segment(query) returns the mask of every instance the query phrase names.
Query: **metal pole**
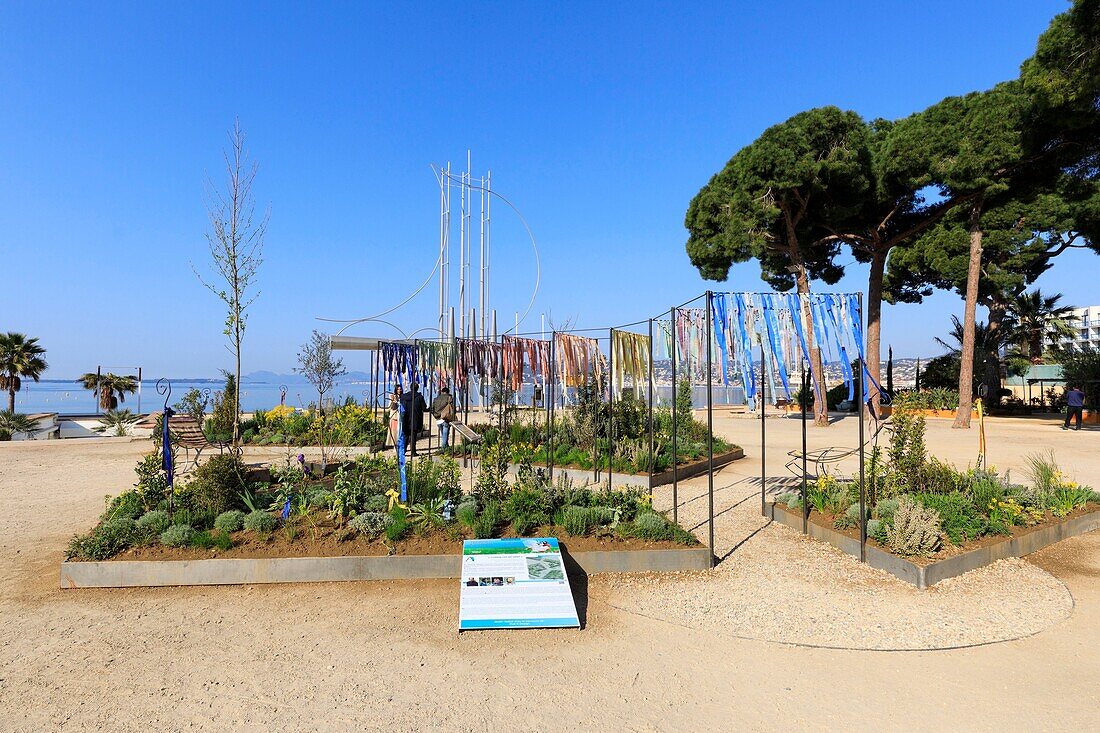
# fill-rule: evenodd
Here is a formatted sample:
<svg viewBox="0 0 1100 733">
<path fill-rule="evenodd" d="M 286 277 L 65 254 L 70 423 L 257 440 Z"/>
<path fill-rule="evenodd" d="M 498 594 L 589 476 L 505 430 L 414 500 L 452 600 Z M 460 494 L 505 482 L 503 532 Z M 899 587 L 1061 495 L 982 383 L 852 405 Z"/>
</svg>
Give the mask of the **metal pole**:
<svg viewBox="0 0 1100 733">
<path fill-rule="evenodd" d="M 553 330 L 550 345 L 550 359 L 549 382 L 545 391 L 544 399 L 548 398 L 546 404 L 547 412 L 548 446 L 547 463 L 549 478 L 553 481 L 554 453 L 553 439 L 554 435 L 554 424 L 555 398 L 554 394 L 556 366 L 555 367 L 556 351 L 554 333 Z"/>
<path fill-rule="evenodd" d="M 650 475 L 649 486 L 652 490 L 652 483 L 654 471 L 654 437 L 653 414 L 654 391 L 653 334 L 653 319 L 649 319 L 648 326 L 649 343 L 648 384 L 648 453 L 647 468 Z"/>
<path fill-rule="evenodd" d="M 672 481 L 673 521 L 678 524 L 678 463 L 677 440 L 677 357 L 676 350 L 677 344 L 676 309 L 670 308 L 670 326 L 672 334 L 671 345 L 671 378 L 672 382 L 671 437 L 672 458 L 671 467 L 673 476 Z"/>
<path fill-rule="evenodd" d="M 801 498 L 803 521 L 803 534 L 808 533 L 808 519 L 809 513 L 807 503 L 808 489 L 807 480 L 807 405 L 809 394 L 805 359 L 803 360 L 801 378 L 801 419 L 802 441 L 802 477 Z"/>
<path fill-rule="evenodd" d="M 608 464 L 607 487 L 610 492 L 612 486 L 612 468 L 614 453 L 614 366 L 615 361 L 614 354 L 614 335 L 615 329 L 609 329 L 609 368 L 608 431 Z"/>
<path fill-rule="evenodd" d="M 706 296 L 706 315 L 707 337 L 706 349 L 707 359 L 707 410 L 708 432 L 707 446 L 708 454 L 708 517 L 710 560 L 711 567 L 713 567 L 715 558 L 714 523 L 714 485 L 713 474 L 714 470 L 713 451 L 712 358 L 712 350 L 713 328 L 711 303 L 712 293 L 708 290 Z"/>
<path fill-rule="evenodd" d="M 859 465 L 860 479 L 859 483 L 860 489 L 859 501 L 860 511 L 860 550 L 861 562 L 866 562 L 866 541 L 867 537 L 865 467 L 865 453 L 864 436 L 865 426 L 864 393 L 865 389 L 863 374 L 866 366 L 861 358 L 857 384 L 858 396 L 859 422 Z M 862 294 L 858 294 L 858 301 L 860 313 L 856 315 L 860 320 L 862 329 L 863 310 L 862 305 Z"/>
<path fill-rule="evenodd" d="M 762 337 L 758 337 L 761 350 L 760 377 L 760 383 L 758 391 L 758 405 L 760 409 L 761 433 L 761 514 L 766 517 L 766 501 L 765 497 L 766 491 L 766 414 L 765 362 L 767 357 L 765 345 Z"/>
</svg>

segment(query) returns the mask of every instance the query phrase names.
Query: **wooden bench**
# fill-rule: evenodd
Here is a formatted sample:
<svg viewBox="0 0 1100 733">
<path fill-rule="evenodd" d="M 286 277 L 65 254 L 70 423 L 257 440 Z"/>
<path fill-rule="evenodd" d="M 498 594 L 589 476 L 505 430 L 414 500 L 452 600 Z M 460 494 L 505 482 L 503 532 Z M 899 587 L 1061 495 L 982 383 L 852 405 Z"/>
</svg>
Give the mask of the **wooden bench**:
<svg viewBox="0 0 1100 733">
<path fill-rule="evenodd" d="M 189 460 L 189 450 L 196 450 L 193 465 L 197 465 L 202 451 L 209 448 L 217 448 L 221 453 L 228 444 L 223 442 L 210 443 L 203 431 L 196 421 L 190 415 L 173 415 L 169 420 L 169 429 L 172 435 L 173 445 L 184 448 L 185 452 L 185 460 Z"/>
</svg>

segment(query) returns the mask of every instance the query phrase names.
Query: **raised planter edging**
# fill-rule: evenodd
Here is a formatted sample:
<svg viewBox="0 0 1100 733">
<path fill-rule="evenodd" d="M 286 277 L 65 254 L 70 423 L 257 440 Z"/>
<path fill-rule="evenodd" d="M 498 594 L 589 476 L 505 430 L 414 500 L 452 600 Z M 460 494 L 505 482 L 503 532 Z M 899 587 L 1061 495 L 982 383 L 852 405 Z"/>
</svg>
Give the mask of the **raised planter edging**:
<svg viewBox="0 0 1100 733">
<path fill-rule="evenodd" d="M 924 565 L 917 564 L 868 544 L 866 548 L 867 564 L 887 572 L 922 589 L 949 578 L 955 577 L 1005 558 L 1025 556 L 1064 539 L 1100 529 L 1100 509 L 1059 523 Z M 813 538 L 827 542 L 846 553 L 859 558 L 860 552 L 859 541 L 830 528 L 809 521 L 808 534 Z M 774 501 L 767 504 L 768 518 L 798 531 L 802 529 L 802 516 L 777 507 Z"/>
<path fill-rule="evenodd" d="M 632 486 L 646 486 L 650 489 L 673 483 L 673 472 L 669 470 L 658 474 L 634 474 L 611 472 L 611 482 L 613 488 Z M 602 470 L 582 469 L 555 465 L 553 469 L 555 474 L 563 474 L 580 483 L 607 483 L 607 472 Z M 704 474 L 708 471 L 708 461 L 704 459 L 679 466 L 676 473 L 678 481 Z M 738 447 L 731 450 L 714 456 L 714 468 L 717 469 L 744 457 L 744 450 Z M 471 469 L 477 469 L 479 462 L 477 458 L 469 457 L 467 461 Z M 508 464 L 507 473 L 518 474 L 519 464 Z M 532 464 L 533 469 L 547 471 L 545 464 Z M 461 463 L 461 454 L 452 456 Z"/>
<path fill-rule="evenodd" d="M 60 567 L 60 588 L 65 589 L 88 588 L 247 584 L 445 578 L 461 578 L 461 555 L 414 555 L 288 558 L 143 561 L 63 562 Z M 708 548 L 664 550 L 570 552 L 562 546 L 567 568 L 572 573 L 678 572 L 710 569 L 711 557 Z"/>
</svg>

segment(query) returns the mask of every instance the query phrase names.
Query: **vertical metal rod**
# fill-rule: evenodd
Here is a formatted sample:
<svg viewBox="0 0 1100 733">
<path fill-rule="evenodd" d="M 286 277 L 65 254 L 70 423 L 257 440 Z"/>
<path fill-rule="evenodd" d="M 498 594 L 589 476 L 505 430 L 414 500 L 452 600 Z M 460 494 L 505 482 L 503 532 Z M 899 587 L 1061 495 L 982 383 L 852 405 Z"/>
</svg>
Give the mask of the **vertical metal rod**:
<svg viewBox="0 0 1100 733">
<path fill-rule="evenodd" d="M 444 335 L 446 302 L 445 301 L 445 276 L 446 260 L 445 256 L 446 240 L 446 200 L 445 191 L 449 182 L 446 177 L 446 173 L 441 169 L 440 174 L 441 197 L 440 202 L 440 238 L 439 261 L 439 320 L 438 324 L 439 338 L 443 339 Z"/>
<path fill-rule="evenodd" d="M 614 367 L 615 360 L 614 353 L 614 335 L 615 329 L 609 329 L 609 371 L 608 414 L 608 464 L 607 487 L 610 492 L 612 486 L 612 468 L 614 453 Z"/>
<path fill-rule="evenodd" d="M 861 358 L 857 384 L 858 396 L 859 424 L 859 465 L 860 479 L 859 483 L 860 491 L 859 499 L 860 513 L 860 550 L 861 562 L 866 562 L 866 541 L 867 537 L 865 467 L 865 447 L 864 442 L 865 422 L 865 389 L 863 373 L 866 367 Z M 863 321 L 862 292 L 857 297 L 860 312 L 856 316 L 860 321 L 862 333 L 863 331 Z M 861 350 L 864 345 L 860 344 Z"/>
<path fill-rule="evenodd" d="M 547 463 L 549 478 L 553 480 L 554 456 L 554 423 L 555 401 L 554 395 L 556 367 L 555 363 L 556 351 L 554 334 L 557 333 L 553 331 L 550 343 L 550 356 L 549 381 L 544 392 L 544 399 L 547 412 L 548 447 L 547 458 Z"/>
<path fill-rule="evenodd" d="M 758 405 L 760 409 L 761 435 L 761 515 L 766 516 L 766 415 L 765 363 L 767 356 L 765 345 L 762 336 L 759 340 L 761 351 L 760 374 L 760 382 L 758 392 Z"/>
<path fill-rule="evenodd" d="M 708 290 L 706 294 L 706 323 L 707 333 L 706 337 L 707 391 L 707 412 L 708 434 L 707 442 L 708 460 L 708 518 L 710 562 L 712 568 L 715 561 L 714 504 L 714 490 L 713 429 L 712 359 L 713 321 L 711 302 L 712 298 L 712 292 Z"/>
<path fill-rule="evenodd" d="M 506 411 L 505 386 L 503 364 L 503 359 L 499 361 L 498 376 L 498 397 L 500 405 L 499 410 L 499 419 L 501 455 L 502 462 L 511 463 L 508 451 L 506 417 Z M 503 335 L 501 335 L 498 342 L 501 346 L 501 355 L 503 355 Z"/>
<path fill-rule="evenodd" d="M 654 427 L 653 423 L 654 393 L 654 367 L 653 358 L 654 354 L 653 341 L 653 319 L 649 319 L 648 324 L 649 348 L 648 361 L 648 451 L 647 470 L 650 474 L 649 481 L 649 488 L 653 489 L 654 461 Z"/>
<path fill-rule="evenodd" d="M 480 192 L 480 242 L 479 265 L 479 298 L 480 328 L 483 338 L 486 331 L 487 322 L 486 313 L 486 240 L 486 193 L 483 185 Z"/>
<path fill-rule="evenodd" d="M 807 503 L 808 492 L 807 479 L 807 406 L 809 394 L 805 359 L 802 362 L 800 399 L 801 407 L 802 455 L 802 475 L 801 498 L 803 521 L 803 534 L 808 533 L 808 521 L 809 511 Z"/>
<path fill-rule="evenodd" d="M 673 521 L 678 524 L 678 463 L 677 440 L 677 356 L 676 352 L 677 340 L 676 308 L 670 308 L 670 327 L 672 335 L 671 344 L 671 377 L 672 383 L 671 434 L 672 462 L 671 460 L 672 480 Z"/>
</svg>

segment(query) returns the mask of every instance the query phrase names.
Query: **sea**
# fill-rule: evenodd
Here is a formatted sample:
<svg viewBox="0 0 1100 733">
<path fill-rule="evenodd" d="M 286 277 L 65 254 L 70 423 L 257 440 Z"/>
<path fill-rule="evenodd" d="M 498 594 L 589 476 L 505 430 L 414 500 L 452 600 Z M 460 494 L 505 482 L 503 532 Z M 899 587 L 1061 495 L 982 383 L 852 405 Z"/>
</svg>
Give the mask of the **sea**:
<svg viewBox="0 0 1100 733">
<path fill-rule="evenodd" d="M 96 401 L 92 393 L 74 381 L 45 379 L 37 383 L 24 379 L 21 391 L 16 393 L 16 411 L 22 413 L 56 412 L 65 415 L 96 415 Z M 242 411 L 266 410 L 282 404 L 304 409 L 317 402 L 317 395 L 312 386 L 304 382 L 258 381 L 243 379 L 240 393 Z M 381 384 L 375 389 L 369 380 L 354 379 L 337 383 L 325 397 L 325 402 L 343 404 L 349 396 L 358 404 L 370 404 L 374 395 L 379 392 L 378 405 L 385 406 L 384 388 Z M 165 397 L 157 394 L 155 380 L 142 380 L 138 394 L 128 395 L 120 406 L 142 414 L 164 409 Z M 193 387 L 210 394 L 212 400 L 224 385 L 223 379 L 171 379 L 171 394 L 167 404 L 174 405 Z M 744 392 L 740 386 L 714 385 L 712 389 L 714 404 L 745 404 Z M 672 394 L 671 386 L 658 384 L 655 391 L 657 405 L 669 405 Z M 695 407 L 706 407 L 707 391 L 705 384 L 693 387 L 692 401 Z M 518 397 L 521 404 L 530 405 L 536 386 L 528 383 L 521 386 Z M 471 391 L 471 406 L 481 404 L 480 391 L 473 379 Z M 3 405 L 6 409 L 7 394 L 2 394 Z M 643 388 L 640 393 L 643 400 L 647 398 Z"/>
</svg>

